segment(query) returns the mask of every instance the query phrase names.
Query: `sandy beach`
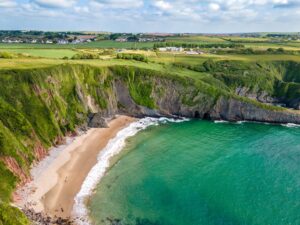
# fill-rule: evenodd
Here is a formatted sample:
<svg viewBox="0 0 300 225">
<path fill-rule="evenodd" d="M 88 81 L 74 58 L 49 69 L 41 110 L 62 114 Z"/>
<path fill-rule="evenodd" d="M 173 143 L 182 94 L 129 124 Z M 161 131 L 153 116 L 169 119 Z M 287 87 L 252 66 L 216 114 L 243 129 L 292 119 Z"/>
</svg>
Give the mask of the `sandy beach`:
<svg viewBox="0 0 300 225">
<path fill-rule="evenodd" d="M 114 138 L 119 131 L 126 127 L 131 123 L 135 121 L 135 119 L 127 116 L 119 116 L 109 122 L 109 128 L 94 128 L 89 130 L 84 134 L 78 136 L 65 145 L 60 147 L 53 152 L 53 156 L 51 158 L 51 152 L 48 160 L 46 157 L 45 162 L 42 161 L 36 168 L 33 168 L 33 180 L 28 184 L 16 192 L 20 199 L 15 203 L 22 208 L 26 206 L 32 208 L 37 212 L 44 212 L 52 216 L 66 217 L 70 217 L 74 203 L 74 199 L 76 195 L 80 190 L 81 186 L 89 172 L 97 162 L 97 157 L 99 153 L 108 143 L 110 139 Z"/>
</svg>

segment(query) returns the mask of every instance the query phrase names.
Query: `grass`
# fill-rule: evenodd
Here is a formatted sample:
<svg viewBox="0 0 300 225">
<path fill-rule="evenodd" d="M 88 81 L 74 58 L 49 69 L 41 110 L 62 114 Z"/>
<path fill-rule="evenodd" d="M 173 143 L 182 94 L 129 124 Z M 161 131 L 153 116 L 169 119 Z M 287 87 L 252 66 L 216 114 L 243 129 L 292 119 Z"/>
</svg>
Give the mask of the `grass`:
<svg viewBox="0 0 300 225">
<path fill-rule="evenodd" d="M 236 42 L 241 43 L 241 42 L 245 43 L 254 42 L 270 42 L 271 40 L 270 38 L 256 37 L 225 37 L 222 39 L 232 42 Z"/>
<path fill-rule="evenodd" d="M 47 67 L 53 65 L 58 65 L 64 63 L 64 61 L 62 60 L 47 59 L 41 58 L 42 59 L 26 58 L 17 58 L 12 60 L 6 59 L 0 59 L 0 69 L 4 70 L 17 68 L 18 69 L 40 68 Z"/>
<path fill-rule="evenodd" d="M 76 51 L 75 51 L 68 49 L 5 49 L 6 52 L 9 52 L 17 54 L 24 54 L 30 56 L 38 57 L 51 58 L 61 58 L 66 57 L 70 58 L 76 54 Z"/>
<path fill-rule="evenodd" d="M 147 69 L 159 70 L 160 71 L 165 70 L 169 70 L 171 65 L 174 63 L 183 63 L 191 65 L 200 65 L 209 59 L 212 59 L 216 61 L 222 61 L 226 60 L 237 61 L 253 62 L 262 61 L 266 62 L 281 61 L 289 61 L 300 62 L 300 56 L 294 55 L 239 55 L 235 54 L 229 55 L 223 55 L 207 54 L 203 55 L 191 56 L 180 54 L 175 55 L 167 53 L 158 53 L 157 55 L 153 53 L 149 53 L 149 57 L 150 63 L 145 63 L 131 60 L 111 59 L 103 60 L 99 59 L 91 60 L 65 60 L 50 58 L 24 58 L 4 59 L 0 59 L 0 70 L 14 69 L 15 68 L 23 69 L 36 68 L 42 68 L 66 63 L 73 64 L 88 64 L 88 65 L 104 67 L 104 66 L 123 65 L 134 66 Z"/>
<path fill-rule="evenodd" d="M 149 59 L 157 63 L 165 63 L 169 64 L 181 62 L 179 63 L 186 63 L 192 65 L 196 65 L 201 64 L 206 61 L 206 60 L 211 59 L 219 61 L 227 60 L 242 61 L 295 61 L 299 62 L 300 60 L 300 56 L 296 55 L 283 55 L 285 54 L 279 55 L 278 54 L 272 55 L 243 55 L 233 54 L 219 55 L 215 54 L 193 55 L 177 54 L 165 53 L 158 53 L 158 54 L 154 56 L 155 55 L 150 56 Z"/>
<path fill-rule="evenodd" d="M 150 60 L 156 63 L 167 63 L 167 64 L 179 62 L 186 63 L 194 65 L 196 64 L 200 64 L 207 60 L 207 58 L 210 56 L 194 56 L 190 55 L 190 56 L 182 54 L 161 53 L 159 53 L 155 54 L 157 55 L 153 55 L 149 57 L 149 61 Z"/>
<path fill-rule="evenodd" d="M 179 37 L 171 37 L 167 38 L 167 42 L 180 42 L 180 43 L 184 42 L 191 43 L 206 44 L 213 43 L 211 44 L 220 43 L 225 43 L 229 42 L 219 37 L 201 36 L 183 36 Z"/>
<path fill-rule="evenodd" d="M 10 204 L 5 203 L 0 201 L 0 225 L 27 225 L 31 224 L 23 213 L 18 209 L 9 205 Z"/>
<path fill-rule="evenodd" d="M 253 37 L 229 37 L 207 36 L 199 36 L 193 35 L 191 36 L 186 36 L 170 37 L 166 38 L 166 42 L 192 43 L 197 44 L 220 44 L 229 43 L 242 44 L 246 47 L 257 49 L 278 48 L 282 47 L 287 50 L 300 50 L 300 41 L 283 41 L 269 38 Z M 153 48 L 154 42 L 118 42 L 110 40 L 103 40 L 94 42 L 78 44 L 69 44 L 65 45 L 53 44 L 33 44 L 13 43 L 9 44 L 5 43 L 0 43 L 0 49 L 93 49 L 97 48 L 101 49 L 110 48 L 125 48 L 129 49 L 136 48 L 140 49 L 145 48 Z"/>
<path fill-rule="evenodd" d="M 0 50 L 3 49 L 75 49 L 96 48 L 147 48 L 152 48 L 154 44 L 154 42 L 119 42 L 108 40 L 102 40 L 104 41 L 99 41 L 87 43 L 77 44 L 69 44 L 65 45 L 53 44 L 30 44 L 16 43 L 8 44 L 4 43 L 0 43 Z"/>
<path fill-rule="evenodd" d="M 300 50 L 300 46 L 296 45 L 294 45 L 291 43 L 285 42 L 281 42 L 283 43 L 244 43 L 245 47 L 247 48 L 251 48 L 261 50 L 265 50 L 269 48 L 275 48 L 273 49 L 284 48 L 286 50 L 296 51 L 294 50 Z"/>
</svg>

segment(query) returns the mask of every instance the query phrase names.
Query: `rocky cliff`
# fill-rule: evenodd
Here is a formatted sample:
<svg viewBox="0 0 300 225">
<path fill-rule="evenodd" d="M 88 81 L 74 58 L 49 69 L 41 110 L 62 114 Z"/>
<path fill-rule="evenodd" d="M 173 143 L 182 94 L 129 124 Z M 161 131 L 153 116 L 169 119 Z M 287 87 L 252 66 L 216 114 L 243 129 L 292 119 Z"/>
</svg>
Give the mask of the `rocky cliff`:
<svg viewBox="0 0 300 225">
<path fill-rule="evenodd" d="M 104 67 L 100 68 L 83 65 L 75 65 L 66 64 L 47 68 L 29 70 L 6 70 L 0 71 L 0 174 L 1 179 L 0 190 L 0 209 L 2 201 L 9 202 L 12 193 L 16 185 L 26 181 L 29 177 L 29 167 L 36 160 L 41 160 L 47 153 L 49 147 L 63 142 L 63 137 L 76 131 L 76 127 L 88 124 L 93 127 L 105 126 L 105 121 L 100 117 L 111 117 L 117 114 L 127 114 L 139 117 L 146 116 L 180 116 L 203 119 L 218 119 L 234 121 L 243 120 L 277 123 L 295 123 L 300 124 L 300 114 L 280 108 L 264 104 L 252 99 L 219 88 L 199 80 L 177 75 L 168 74 L 157 71 L 125 66 Z"/>
</svg>

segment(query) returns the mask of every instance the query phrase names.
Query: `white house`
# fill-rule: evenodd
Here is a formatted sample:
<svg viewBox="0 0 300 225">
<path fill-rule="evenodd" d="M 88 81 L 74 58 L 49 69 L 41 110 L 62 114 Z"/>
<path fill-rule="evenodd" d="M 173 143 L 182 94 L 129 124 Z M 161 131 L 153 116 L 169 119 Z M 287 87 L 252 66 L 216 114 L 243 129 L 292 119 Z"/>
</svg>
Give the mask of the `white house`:
<svg viewBox="0 0 300 225">
<path fill-rule="evenodd" d="M 161 52 L 166 52 L 167 50 L 167 48 L 159 48 L 157 49 Z"/>
<path fill-rule="evenodd" d="M 186 54 L 189 55 L 198 55 L 199 53 L 195 51 L 189 50 L 191 51 L 187 51 Z"/>
<path fill-rule="evenodd" d="M 61 39 L 60 41 L 59 39 L 57 43 L 60 44 L 68 44 L 68 41 L 67 40 Z"/>
<path fill-rule="evenodd" d="M 114 41 L 121 42 L 127 42 L 127 38 L 118 38 Z"/>
<path fill-rule="evenodd" d="M 73 39 L 72 44 L 77 44 L 81 43 L 81 41 L 77 39 L 75 40 L 74 41 Z"/>
<path fill-rule="evenodd" d="M 167 47 L 163 48 L 158 48 L 159 51 L 164 52 L 168 52 L 166 51 L 171 52 L 182 52 L 185 50 L 181 47 Z"/>
</svg>

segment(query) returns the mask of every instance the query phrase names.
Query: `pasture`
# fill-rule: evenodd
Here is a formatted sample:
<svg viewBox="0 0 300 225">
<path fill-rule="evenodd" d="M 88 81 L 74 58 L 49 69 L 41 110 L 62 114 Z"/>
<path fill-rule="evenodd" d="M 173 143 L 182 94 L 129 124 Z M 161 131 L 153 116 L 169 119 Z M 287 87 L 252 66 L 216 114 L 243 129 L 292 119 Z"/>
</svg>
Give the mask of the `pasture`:
<svg viewBox="0 0 300 225">
<path fill-rule="evenodd" d="M 5 52 L 8 52 L 16 54 L 22 54 L 26 56 L 40 57 L 49 58 L 61 58 L 66 57 L 70 58 L 77 53 L 74 51 L 70 49 L 4 49 Z M 1 48 L 0 50 L 1 52 Z"/>
<path fill-rule="evenodd" d="M 153 48 L 154 42 L 118 42 L 110 40 L 101 40 L 103 41 L 98 41 L 86 43 L 76 44 L 63 44 L 65 45 L 57 44 L 33 44 L 13 43 L 9 44 L 5 43 L 0 43 L 0 50 L 3 49 L 78 49 L 99 48 L 130 48 Z"/>
</svg>

